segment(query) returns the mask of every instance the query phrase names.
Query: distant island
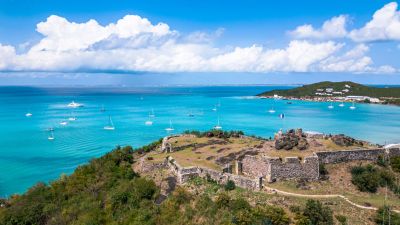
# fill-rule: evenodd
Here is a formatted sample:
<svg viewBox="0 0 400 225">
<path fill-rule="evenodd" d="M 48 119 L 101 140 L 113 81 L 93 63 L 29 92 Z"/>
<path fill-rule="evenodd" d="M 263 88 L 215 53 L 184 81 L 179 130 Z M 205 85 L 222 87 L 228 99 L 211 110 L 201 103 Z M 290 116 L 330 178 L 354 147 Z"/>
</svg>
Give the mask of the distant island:
<svg viewBox="0 0 400 225">
<path fill-rule="evenodd" d="M 400 177 L 400 147 L 395 145 L 383 147 L 340 134 L 334 135 L 311 132 L 304 132 L 300 129 L 292 129 L 287 131 L 278 131 L 274 137 L 266 138 L 248 136 L 240 131 L 229 131 L 213 130 L 204 132 L 188 131 L 182 134 L 168 136 L 141 148 L 133 149 L 129 146 L 119 147 L 103 156 L 77 168 L 70 176 L 64 175 L 48 184 L 39 183 L 21 195 L 14 195 L 6 199 L 0 199 L 0 224 L 157 224 L 241 224 L 245 225 L 262 224 L 281 225 L 298 224 L 400 224 L 400 185 L 398 181 Z"/>
<path fill-rule="evenodd" d="M 333 82 L 326 81 L 307 85 L 287 90 L 274 90 L 265 92 L 257 95 L 257 96 L 267 98 L 279 98 L 294 99 L 316 101 L 327 101 L 350 102 L 377 103 L 375 104 L 389 104 L 400 105 L 400 88 L 394 87 L 387 87 L 381 88 L 368 86 L 348 81 L 338 82 Z"/>
</svg>

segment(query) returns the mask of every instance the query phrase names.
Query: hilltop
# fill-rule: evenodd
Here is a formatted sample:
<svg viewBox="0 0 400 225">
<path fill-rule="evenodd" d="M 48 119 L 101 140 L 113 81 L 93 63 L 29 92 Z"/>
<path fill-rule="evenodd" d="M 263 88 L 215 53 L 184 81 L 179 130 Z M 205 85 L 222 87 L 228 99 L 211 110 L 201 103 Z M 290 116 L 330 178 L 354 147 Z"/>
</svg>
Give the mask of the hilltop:
<svg viewBox="0 0 400 225">
<path fill-rule="evenodd" d="M 342 135 L 307 134 L 298 129 L 277 133 L 274 138 L 263 138 L 245 135 L 240 131 L 223 132 L 215 130 L 204 132 L 193 131 L 178 135 L 169 136 L 137 149 L 133 149 L 129 146 L 117 148 L 103 156 L 77 168 L 71 175 L 64 175 L 49 184 L 39 183 L 21 195 L 14 195 L 7 199 L 0 199 L 0 224 L 181 224 L 267 224 L 278 225 L 301 224 L 382 224 L 382 217 L 387 224 L 389 209 L 392 224 L 400 223 L 400 217 L 394 210 L 400 209 L 399 195 L 400 189 L 395 179 L 400 177 L 400 158 L 393 157 L 400 150 L 384 151 L 373 144 Z M 247 172 L 257 174 L 266 168 L 257 167 L 250 171 L 245 171 L 248 166 L 244 162 L 249 159 L 262 160 L 254 166 L 262 166 L 263 161 L 273 160 L 272 167 L 279 166 L 282 177 L 289 171 L 294 171 L 294 177 L 299 176 L 298 166 L 308 164 L 317 166 L 317 179 L 275 179 L 258 186 L 254 184 L 262 181 L 258 178 L 254 179 Z M 320 153 L 327 161 L 338 160 L 336 164 L 318 164 L 316 156 L 309 155 Z M 392 160 L 386 161 L 380 153 L 390 155 Z M 383 188 L 383 183 L 391 185 L 385 192 Z M 389 206 L 383 207 L 385 195 Z"/>
<path fill-rule="evenodd" d="M 300 87 L 287 90 L 276 90 L 268 91 L 257 95 L 263 97 L 269 97 L 278 96 L 294 98 L 343 98 L 347 96 L 367 96 L 373 98 L 379 98 L 383 104 L 400 104 L 400 88 L 388 87 L 382 88 L 367 86 L 360 84 L 348 81 L 338 82 L 333 82 L 326 81 L 322 82 L 306 85 Z"/>
</svg>

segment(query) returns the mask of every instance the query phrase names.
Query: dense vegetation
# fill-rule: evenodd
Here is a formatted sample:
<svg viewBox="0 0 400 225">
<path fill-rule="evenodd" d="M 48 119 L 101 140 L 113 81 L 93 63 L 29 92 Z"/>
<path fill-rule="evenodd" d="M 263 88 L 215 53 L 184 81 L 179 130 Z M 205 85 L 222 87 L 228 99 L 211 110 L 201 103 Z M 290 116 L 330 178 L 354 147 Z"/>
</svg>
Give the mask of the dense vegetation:
<svg viewBox="0 0 400 225">
<path fill-rule="evenodd" d="M 272 96 L 275 94 L 286 97 L 311 97 L 316 96 L 315 93 L 317 89 L 333 88 L 335 91 L 339 91 L 345 89 L 345 85 L 350 85 L 349 92 L 345 95 L 355 95 L 375 97 L 391 97 L 400 98 L 400 88 L 380 88 L 367 86 L 348 81 L 342 82 L 332 82 L 324 81 L 326 82 L 321 82 L 308 85 L 304 85 L 304 86 L 287 90 L 274 90 L 266 92 L 259 94 L 259 96 Z M 392 100 L 394 104 L 397 101 Z"/>
<path fill-rule="evenodd" d="M 302 209 L 299 207 L 293 206 L 291 207 L 291 211 L 296 215 L 295 220 L 296 218 L 296 225 L 333 225 L 334 223 L 333 218 L 333 214 L 331 210 L 328 206 L 323 206 L 319 201 L 310 199 L 312 200 L 308 200 L 304 208 Z"/>
<path fill-rule="evenodd" d="M 369 192 L 375 193 L 379 187 L 387 187 L 391 189 L 395 194 L 400 194 L 400 188 L 396 181 L 396 174 L 392 172 L 387 168 L 383 167 L 378 167 L 370 164 L 365 166 L 356 166 L 351 169 L 352 183 L 357 186 L 360 191 Z"/>
</svg>

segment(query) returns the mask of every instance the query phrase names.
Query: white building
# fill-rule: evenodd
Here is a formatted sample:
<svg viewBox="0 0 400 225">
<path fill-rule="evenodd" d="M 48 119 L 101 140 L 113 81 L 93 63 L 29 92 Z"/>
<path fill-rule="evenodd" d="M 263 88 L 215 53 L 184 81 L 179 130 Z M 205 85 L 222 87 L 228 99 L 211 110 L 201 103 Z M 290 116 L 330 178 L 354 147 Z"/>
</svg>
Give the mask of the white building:
<svg viewBox="0 0 400 225">
<path fill-rule="evenodd" d="M 326 88 L 325 91 L 329 93 L 332 92 L 333 92 L 334 89 L 332 88 Z"/>
</svg>

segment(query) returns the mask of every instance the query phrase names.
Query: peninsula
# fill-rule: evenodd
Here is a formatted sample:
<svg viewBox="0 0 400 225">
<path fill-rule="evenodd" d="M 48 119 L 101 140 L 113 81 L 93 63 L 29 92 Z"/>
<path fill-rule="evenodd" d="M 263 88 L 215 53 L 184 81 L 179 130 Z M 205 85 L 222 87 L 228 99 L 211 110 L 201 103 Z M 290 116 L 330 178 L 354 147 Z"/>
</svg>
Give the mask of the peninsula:
<svg viewBox="0 0 400 225">
<path fill-rule="evenodd" d="M 389 104 L 400 105 L 400 87 L 371 87 L 348 81 L 338 82 L 333 82 L 326 81 L 307 85 L 296 88 L 285 90 L 273 90 L 258 94 L 259 97 L 268 98 L 277 98 L 294 99 L 314 101 L 327 101 L 350 102 L 377 103 L 375 104 Z"/>
<path fill-rule="evenodd" d="M 400 224 L 400 186 L 398 182 L 400 178 L 400 145 L 380 146 L 340 134 L 336 135 L 303 132 L 302 129 L 293 129 L 285 132 L 279 131 L 271 138 L 248 136 L 240 131 L 229 131 L 213 130 L 204 132 L 190 131 L 177 135 L 168 136 L 141 148 L 133 149 L 129 146 L 119 147 L 102 157 L 92 160 L 89 164 L 80 166 L 70 175 L 64 175 L 49 184 L 39 183 L 21 195 L 15 195 L 0 201 L 0 224 L 271 224 L 275 225 L 298 224 L 386 224 L 389 219 L 392 224 Z"/>
</svg>

